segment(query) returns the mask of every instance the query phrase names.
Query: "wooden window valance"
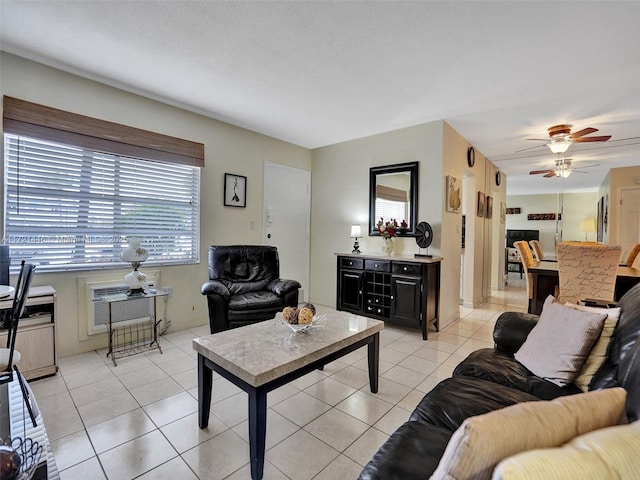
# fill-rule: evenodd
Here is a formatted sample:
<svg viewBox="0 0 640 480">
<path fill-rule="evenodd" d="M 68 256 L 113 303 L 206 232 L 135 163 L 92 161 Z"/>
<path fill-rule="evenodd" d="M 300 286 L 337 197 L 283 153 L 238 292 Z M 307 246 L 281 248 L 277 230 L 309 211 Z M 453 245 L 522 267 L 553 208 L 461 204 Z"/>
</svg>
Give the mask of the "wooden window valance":
<svg viewBox="0 0 640 480">
<path fill-rule="evenodd" d="M 199 143 L 73 113 L 7 96 L 3 96 L 3 132 L 72 145 L 96 151 L 153 161 L 200 167 L 204 167 L 204 145 Z"/>
<path fill-rule="evenodd" d="M 408 201 L 407 192 L 404 190 L 394 188 L 381 185 L 376 185 L 376 197 L 389 201 L 401 202 L 405 203 Z"/>
</svg>

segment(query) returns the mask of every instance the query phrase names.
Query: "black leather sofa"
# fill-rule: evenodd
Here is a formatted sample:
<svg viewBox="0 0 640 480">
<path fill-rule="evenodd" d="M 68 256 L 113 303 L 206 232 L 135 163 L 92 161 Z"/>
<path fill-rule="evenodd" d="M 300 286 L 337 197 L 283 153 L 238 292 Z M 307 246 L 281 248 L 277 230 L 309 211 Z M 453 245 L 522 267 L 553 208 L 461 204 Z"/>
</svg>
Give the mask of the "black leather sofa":
<svg viewBox="0 0 640 480">
<path fill-rule="evenodd" d="M 300 283 L 294 280 L 280 279 L 279 274 L 279 260 L 277 248 L 270 246 L 248 245 L 231 245 L 229 246 L 210 246 L 208 256 L 209 280 L 202 285 L 201 293 L 207 297 L 211 333 L 214 333 L 273 318 L 278 311 L 282 311 L 287 306 L 297 306 L 299 293 Z"/>
<path fill-rule="evenodd" d="M 537 321 L 537 316 L 525 313 L 507 312 L 498 317 L 494 330 L 495 349 L 481 349 L 471 354 L 454 369 L 453 376 L 441 382 L 421 400 L 407 421 L 391 435 L 361 472 L 359 480 L 397 480 L 428 479 L 435 470 L 451 436 L 467 417 L 482 414 L 520 402 L 550 399 L 581 392 L 575 385 L 561 387 L 535 376 L 513 357 Z M 640 285 L 636 285 L 618 303 L 621 308 L 621 315 L 610 344 L 608 357 L 591 382 L 589 390 L 621 386 L 627 390 L 626 413 L 630 422 L 640 419 Z"/>
</svg>

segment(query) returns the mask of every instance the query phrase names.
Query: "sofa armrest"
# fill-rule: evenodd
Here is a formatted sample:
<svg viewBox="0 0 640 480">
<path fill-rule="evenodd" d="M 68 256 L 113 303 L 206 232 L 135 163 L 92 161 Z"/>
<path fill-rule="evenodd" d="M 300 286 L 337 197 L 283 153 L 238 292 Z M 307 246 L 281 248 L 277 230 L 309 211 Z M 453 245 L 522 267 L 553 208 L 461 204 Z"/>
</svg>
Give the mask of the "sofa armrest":
<svg viewBox="0 0 640 480">
<path fill-rule="evenodd" d="M 217 280 L 211 280 L 204 283 L 201 287 L 201 294 L 206 295 L 213 294 L 217 294 L 222 296 L 228 300 L 230 296 L 230 293 L 227 287 L 221 282 Z"/>
<path fill-rule="evenodd" d="M 267 289 L 271 291 L 279 297 L 284 297 L 287 293 L 301 288 L 301 285 L 298 281 L 285 279 L 277 279 L 269 283 Z"/>
<path fill-rule="evenodd" d="M 495 346 L 495 350 L 512 355 L 521 347 L 530 332 L 536 324 L 538 319 L 537 315 L 520 312 L 505 312 L 498 317 L 494 328 L 493 335 Z"/>
</svg>

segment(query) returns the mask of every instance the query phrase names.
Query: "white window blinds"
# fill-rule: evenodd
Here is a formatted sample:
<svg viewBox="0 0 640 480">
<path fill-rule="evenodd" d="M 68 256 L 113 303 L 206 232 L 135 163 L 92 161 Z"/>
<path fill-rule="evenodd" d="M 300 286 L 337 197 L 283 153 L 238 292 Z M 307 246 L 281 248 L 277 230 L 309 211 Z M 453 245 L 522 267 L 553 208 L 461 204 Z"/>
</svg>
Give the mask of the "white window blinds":
<svg viewBox="0 0 640 480">
<path fill-rule="evenodd" d="M 198 167 L 144 160 L 97 152 L 88 149 L 5 133 L 5 219 L 4 242 L 10 245 L 12 264 L 18 264 L 22 258 L 37 265 L 39 271 L 94 269 L 118 263 L 122 265 L 119 254 L 127 245 L 127 237 L 134 236 L 142 238 L 142 246 L 149 251 L 149 264 L 197 263 L 199 248 L 199 196 L 200 174 Z"/>
<path fill-rule="evenodd" d="M 401 221 L 407 219 L 407 209 L 408 203 L 403 202 L 391 201 L 380 198 L 376 198 L 375 206 L 375 210 L 378 215 L 382 217 L 385 222 L 395 218 L 399 225 Z M 376 223 L 381 219 L 377 218 Z"/>
</svg>

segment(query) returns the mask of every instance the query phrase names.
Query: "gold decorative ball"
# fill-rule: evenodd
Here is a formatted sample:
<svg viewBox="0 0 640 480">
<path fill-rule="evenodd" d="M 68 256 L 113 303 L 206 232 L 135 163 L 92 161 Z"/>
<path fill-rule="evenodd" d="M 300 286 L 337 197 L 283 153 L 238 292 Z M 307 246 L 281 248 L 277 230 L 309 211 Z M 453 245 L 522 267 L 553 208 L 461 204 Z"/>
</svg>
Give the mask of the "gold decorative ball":
<svg viewBox="0 0 640 480">
<path fill-rule="evenodd" d="M 283 315 L 284 320 L 288 322 L 290 324 L 298 324 L 298 319 L 299 311 L 297 307 L 285 307 L 282 313 Z"/>
<path fill-rule="evenodd" d="M 314 316 L 316 313 L 316 307 L 311 303 L 306 303 L 301 307 L 303 308 L 307 308 L 311 310 Z"/>
<path fill-rule="evenodd" d="M 299 310 L 298 316 L 298 320 L 299 324 L 308 324 L 312 323 L 313 319 L 314 313 L 310 308 L 304 307 Z"/>
</svg>

